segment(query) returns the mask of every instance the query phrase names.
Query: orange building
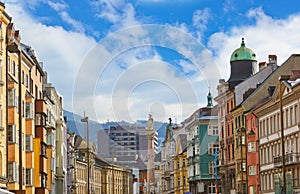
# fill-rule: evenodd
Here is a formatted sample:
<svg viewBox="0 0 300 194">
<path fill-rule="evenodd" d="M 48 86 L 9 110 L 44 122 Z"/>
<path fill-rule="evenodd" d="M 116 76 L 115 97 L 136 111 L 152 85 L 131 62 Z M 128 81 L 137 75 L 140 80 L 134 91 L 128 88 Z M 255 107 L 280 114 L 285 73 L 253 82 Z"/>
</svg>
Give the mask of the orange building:
<svg viewBox="0 0 300 194">
<path fill-rule="evenodd" d="M 8 176 L 9 180 L 8 189 L 15 192 L 20 191 L 28 193 L 35 193 L 33 178 L 34 167 L 36 168 L 34 153 L 34 146 L 33 140 L 35 136 L 34 109 L 34 103 L 36 99 L 42 99 L 42 80 L 43 72 L 41 66 L 37 60 L 33 50 L 28 46 L 20 43 L 20 35 L 19 31 L 14 30 L 14 26 L 11 22 L 7 28 L 7 100 L 8 104 L 7 113 L 7 121 L 8 125 L 7 130 L 8 152 Z"/>
<path fill-rule="evenodd" d="M 8 181 L 7 176 L 7 141 L 6 143 L 7 135 L 7 129 L 6 131 L 7 125 L 7 119 L 6 121 L 7 115 L 7 100 L 6 102 L 7 97 L 6 86 L 7 88 L 6 63 L 6 42 L 5 44 L 6 31 L 7 27 L 10 22 L 10 18 L 5 11 L 5 7 L 3 3 L 1 1 L 0 3 L 0 20 L 2 23 L 0 30 L 0 108 L 0 162 L 0 194 L 3 190 L 3 192 L 7 192 L 7 185 Z"/>
</svg>

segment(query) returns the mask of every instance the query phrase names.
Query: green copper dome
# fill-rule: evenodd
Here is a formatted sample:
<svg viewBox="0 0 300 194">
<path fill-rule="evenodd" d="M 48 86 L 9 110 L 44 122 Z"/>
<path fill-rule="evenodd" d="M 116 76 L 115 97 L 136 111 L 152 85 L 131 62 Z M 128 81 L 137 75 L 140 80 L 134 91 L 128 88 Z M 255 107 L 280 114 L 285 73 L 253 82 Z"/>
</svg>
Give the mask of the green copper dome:
<svg viewBox="0 0 300 194">
<path fill-rule="evenodd" d="M 241 47 L 235 50 L 232 54 L 230 60 L 230 62 L 242 60 L 249 60 L 256 61 L 256 56 L 254 52 L 250 49 L 246 47 L 244 42 L 244 38 L 242 38 L 242 40 Z"/>
</svg>

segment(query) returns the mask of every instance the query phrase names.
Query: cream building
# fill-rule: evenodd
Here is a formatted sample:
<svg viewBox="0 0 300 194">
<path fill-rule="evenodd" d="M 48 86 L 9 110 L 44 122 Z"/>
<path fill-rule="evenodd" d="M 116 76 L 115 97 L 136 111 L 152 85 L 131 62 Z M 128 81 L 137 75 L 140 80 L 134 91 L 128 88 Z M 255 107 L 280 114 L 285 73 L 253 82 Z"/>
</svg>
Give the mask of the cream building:
<svg viewBox="0 0 300 194">
<path fill-rule="evenodd" d="M 271 83 L 272 79 L 276 80 L 274 84 L 276 88 L 273 95 L 253 111 L 258 116 L 259 140 L 259 144 L 258 149 L 259 153 L 260 173 L 260 189 L 261 193 L 279 193 L 284 185 L 282 171 L 284 168 L 286 173 L 286 193 L 296 192 L 300 192 L 300 172 L 299 161 L 300 145 L 299 114 L 300 84 L 299 86 L 300 70 L 299 66 L 300 62 L 300 55 L 291 55 L 278 69 L 275 73 L 273 73 L 266 84 Z M 290 81 L 278 81 L 278 78 L 283 75 L 287 75 L 291 76 Z M 284 147 L 282 147 L 281 136 L 281 122 L 283 123 L 284 141 Z M 283 119 L 281 120 L 280 101 L 281 94 L 282 96 L 282 112 Z M 285 160 L 284 166 L 283 168 L 282 158 L 283 152 L 282 148 L 284 148 Z"/>
</svg>

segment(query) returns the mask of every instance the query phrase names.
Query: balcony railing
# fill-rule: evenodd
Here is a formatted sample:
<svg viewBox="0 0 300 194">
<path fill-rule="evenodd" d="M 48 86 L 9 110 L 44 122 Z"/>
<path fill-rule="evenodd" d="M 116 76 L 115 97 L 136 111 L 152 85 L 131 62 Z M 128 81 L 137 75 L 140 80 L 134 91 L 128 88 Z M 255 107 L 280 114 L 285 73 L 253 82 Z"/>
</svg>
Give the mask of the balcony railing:
<svg viewBox="0 0 300 194">
<path fill-rule="evenodd" d="M 292 164 L 300 162 L 299 161 L 299 157 L 300 155 L 296 153 L 289 153 L 285 155 L 285 164 L 288 165 Z M 276 156 L 278 157 L 274 157 L 274 167 L 280 167 L 282 164 L 282 156 Z"/>
</svg>

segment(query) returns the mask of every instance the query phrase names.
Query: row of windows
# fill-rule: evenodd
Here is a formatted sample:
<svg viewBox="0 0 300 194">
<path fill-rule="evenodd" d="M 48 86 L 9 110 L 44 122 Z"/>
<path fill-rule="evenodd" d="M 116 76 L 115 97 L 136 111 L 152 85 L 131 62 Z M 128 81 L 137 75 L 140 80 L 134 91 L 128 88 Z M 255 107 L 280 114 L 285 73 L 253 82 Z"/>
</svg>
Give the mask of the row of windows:
<svg viewBox="0 0 300 194">
<path fill-rule="evenodd" d="M 18 112 L 19 102 L 19 98 L 16 94 L 16 90 L 15 88 L 12 88 L 8 89 L 8 106 L 11 106 L 16 107 L 16 108 Z M 31 119 L 33 118 L 34 109 L 33 108 L 33 103 L 31 102 L 26 102 L 22 101 L 22 109 L 21 107 L 23 117 Z"/>
<path fill-rule="evenodd" d="M 180 169 L 181 167 L 185 167 L 186 165 L 186 159 L 184 158 L 177 160 L 176 165 L 175 165 L 174 163 L 175 169 Z M 175 161 L 173 162 L 175 163 Z"/>
<path fill-rule="evenodd" d="M 16 162 L 8 162 L 8 178 L 13 182 L 19 182 L 19 167 Z M 33 185 L 33 169 L 31 168 L 23 168 L 23 183 L 30 186 Z"/>
<path fill-rule="evenodd" d="M 282 179 L 281 174 L 271 173 L 267 173 L 269 174 L 263 174 L 260 176 L 261 186 L 261 191 L 274 190 L 274 189 L 278 190 L 279 189 L 281 184 L 282 184 Z M 287 184 L 291 184 L 292 187 L 298 187 L 300 184 L 300 168 L 298 167 L 299 168 L 295 168 L 290 171 L 286 172 L 286 174 Z"/>
<path fill-rule="evenodd" d="M 260 148 L 260 162 L 261 164 L 265 164 L 274 162 L 274 157 L 281 156 L 282 147 L 281 146 L 281 142 L 279 139 L 278 141 L 270 143 L 266 146 Z M 295 145 L 300 145 L 300 141 L 299 137 L 292 137 L 294 138 L 289 138 L 284 141 L 285 143 L 285 149 L 286 153 L 293 153 L 291 152 L 297 153 L 300 151 L 296 148 L 299 147 Z"/>
<path fill-rule="evenodd" d="M 278 112 L 266 118 L 259 121 L 259 128 L 260 132 L 259 133 L 261 137 L 264 137 L 277 132 L 281 130 L 280 127 L 280 113 Z M 283 122 L 284 128 L 290 127 L 297 124 L 299 122 L 298 107 L 297 105 L 293 105 L 289 107 L 288 107 L 283 110 Z"/>
</svg>

